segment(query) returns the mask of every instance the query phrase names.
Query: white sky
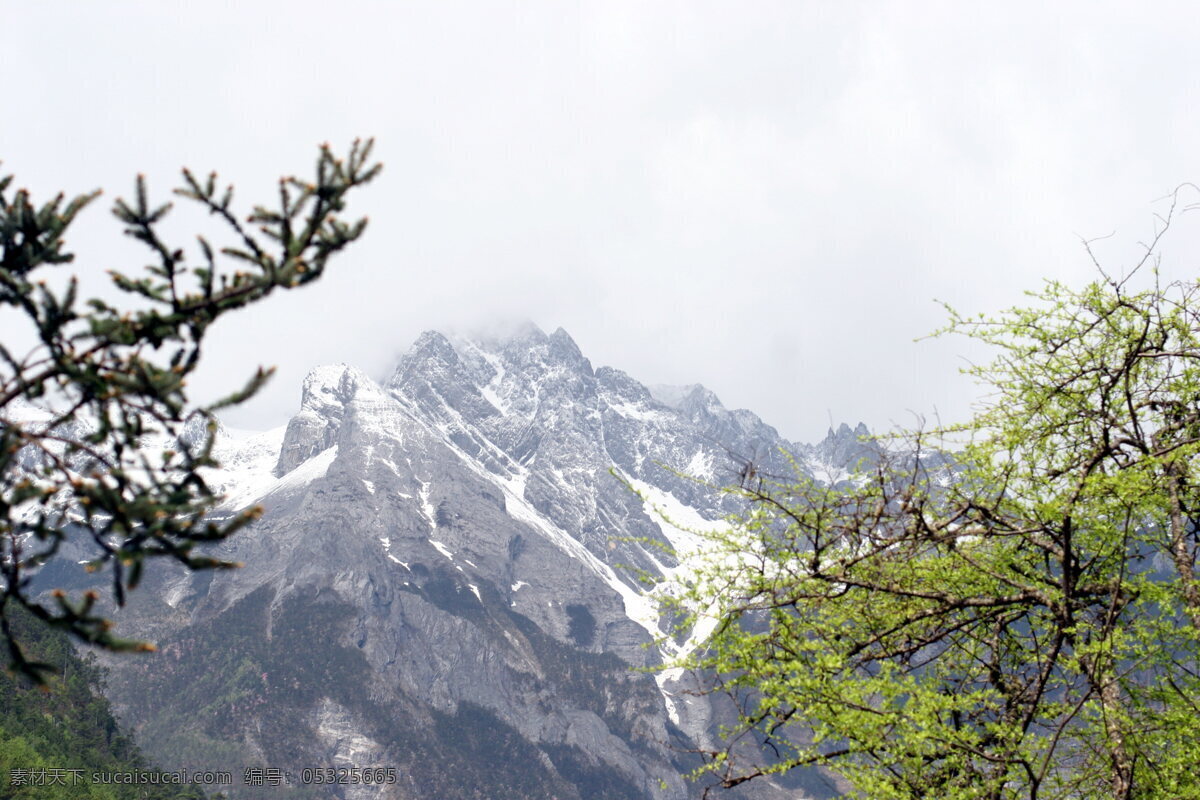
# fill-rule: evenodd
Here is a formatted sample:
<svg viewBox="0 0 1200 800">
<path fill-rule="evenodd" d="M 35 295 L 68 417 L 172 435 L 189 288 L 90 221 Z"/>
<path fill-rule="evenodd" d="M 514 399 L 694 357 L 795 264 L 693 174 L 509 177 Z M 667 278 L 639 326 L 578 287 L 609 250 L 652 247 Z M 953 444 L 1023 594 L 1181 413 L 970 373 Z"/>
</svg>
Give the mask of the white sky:
<svg viewBox="0 0 1200 800">
<path fill-rule="evenodd" d="M 265 362 L 281 371 L 262 397 L 230 417 L 245 428 L 280 424 L 296 408 L 302 375 L 314 364 L 347 361 L 380 375 L 422 330 L 530 317 L 548 331 L 564 326 L 596 365 L 611 364 L 648 383 L 705 383 L 728 405 L 751 408 L 792 438 L 819 439 L 832 418 L 884 429 L 917 413 L 963 416 L 976 389 L 956 372 L 967 352 L 961 340 L 913 342 L 944 321 L 935 297 L 968 311 L 998 311 L 1048 276 L 1079 282 L 1092 275 L 1078 238 L 1116 233 L 1098 249 L 1114 270 L 1129 262 L 1150 232 L 1157 199 L 1200 174 L 1200 15 L 1192 4 L 1027 3 L 269 2 L 0 2 L 0 160 L 37 197 L 104 187 L 106 194 L 68 237 L 85 280 L 145 262 L 105 210 L 141 171 L 164 200 L 183 164 L 233 180 L 245 206 L 272 199 L 278 175 L 307 172 L 322 140 L 343 148 L 354 136 L 374 136 L 386 172 L 351 204 L 373 220 L 367 234 L 319 283 L 229 319 L 214 330 L 199 391 L 212 393 Z M 1162 250 L 1167 274 L 1193 277 L 1199 216 L 1184 218 Z M 181 244 L 206 223 L 179 210 L 175 221 Z M 0 337 L 16 337 L 13 317 L 0 317 Z"/>
</svg>

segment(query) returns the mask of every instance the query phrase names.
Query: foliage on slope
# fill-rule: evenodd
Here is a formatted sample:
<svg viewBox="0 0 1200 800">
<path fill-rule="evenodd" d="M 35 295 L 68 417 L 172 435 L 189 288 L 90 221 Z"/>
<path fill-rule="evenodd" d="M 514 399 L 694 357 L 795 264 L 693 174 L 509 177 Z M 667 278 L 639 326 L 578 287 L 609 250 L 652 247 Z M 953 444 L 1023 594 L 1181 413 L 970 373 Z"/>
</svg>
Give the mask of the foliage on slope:
<svg viewBox="0 0 1200 800">
<path fill-rule="evenodd" d="M 121 730 L 100 690 L 104 671 L 89 658 L 76 655 L 65 633 L 44 626 L 25 614 L 11 616 L 11 622 L 31 658 L 57 666 L 59 673 L 49 676 L 44 687 L 38 687 L 21 675 L 0 673 L 0 796 L 17 800 L 134 800 L 196 800 L 206 795 L 192 786 L 106 783 L 110 775 L 140 772 L 153 775 L 130 737 Z M 98 772 L 106 777 L 94 782 Z"/>
</svg>

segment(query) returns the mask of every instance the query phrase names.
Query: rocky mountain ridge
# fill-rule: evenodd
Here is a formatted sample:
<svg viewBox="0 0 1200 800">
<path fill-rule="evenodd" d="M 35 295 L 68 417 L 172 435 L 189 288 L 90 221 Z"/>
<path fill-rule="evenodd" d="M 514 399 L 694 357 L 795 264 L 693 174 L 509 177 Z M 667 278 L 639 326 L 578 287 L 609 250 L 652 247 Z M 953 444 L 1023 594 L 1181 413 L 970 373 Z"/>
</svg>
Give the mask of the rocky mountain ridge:
<svg viewBox="0 0 1200 800">
<path fill-rule="evenodd" d="M 304 381 L 300 410 L 284 429 L 220 445 L 224 469 L 211 479 L 226 492 L 225 511 L 260 503 L 266 511 L 260 523 L 221 546 L 221 555 L 248 565 L 230 573 L 157 572 L 120 620 L 123 632 L 157 639 L 164 655 L 154 660 L 111 659 L 113 697 L 151 755 L 164 765 L 229 769 L 231 764 L 282 767 L 299 776 L 304 766 L 395 766 L 396 784 L 292 788 L 292 796 L 363 798 L 456 797 L 655 798 L 681 800 L 700 791 L 678 775 L 696 765 L 686 751 L 709 741 L 726 708 L 686 694 L 686 676 L 634 671 L 661 662 L 653 642 L 665 629 L 643 577 L 665 580 L 682 565 L 669 551 L 686 552 L 692 535 L 665 523 L 650 504 L 687 528 L 719 525 L 732 500 L 713 489 L 759 472 L 786 475 L 795 464 L 819 478 L 837 481 L 863 453 L 865 428 L 842 426 L 816 445 L 793 444 L 748 410 L 728 410 L 704 386 L 648 388 L 616 368 L 594 368 L 566 332 L 523 326 L 505 337 L 421 336 L 385 382 L 345 365 L 318 367 Z M 816 771 L 782 783 L 757 782 L 743 790 L 746 797 L 831 796 L 830 781 Z M 235 797 L 283 797 L 272 787 L 238 787 Z"/>
</svg>

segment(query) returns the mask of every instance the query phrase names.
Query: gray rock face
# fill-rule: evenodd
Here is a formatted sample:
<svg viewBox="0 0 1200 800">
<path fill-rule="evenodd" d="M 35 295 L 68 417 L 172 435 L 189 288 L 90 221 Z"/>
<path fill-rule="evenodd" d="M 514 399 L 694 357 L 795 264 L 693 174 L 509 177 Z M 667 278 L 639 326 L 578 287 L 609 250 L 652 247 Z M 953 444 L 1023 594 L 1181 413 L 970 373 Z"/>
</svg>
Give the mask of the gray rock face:
<svg viewBox="0 0 1200 800">
<path fill-rule="evenodd" d="M 701 791 L 678 776 L 696 765 L 684 751 L 709 737 L 720 715 L 701 698 L 683 698 L 684 677 L 660 678 L 631 669 L 660 662 L 652 640 L 663 629 L 638 573 L 661 577 L 677 563 L 647 541 L 670 546 L 674 535 L 624 482 L 629 482 L 656 504 L 685 509 L 692 520 L 717 524 L 730 502 L 712 488 L 794 469 L 839 468 L 863 454 L 860 434 L 844 426 L 815 448 L 788 442 L 751 412 L 727 409 L 703 386 L 647 388 L 619 370 L 593 367 L 566 333 L 524 326 L 502 339 L 423 334 L 383 384 L 346 365 L 316 368 L 305 380 L 300 410 L 284 431 L 225 446 L 225 471 L 212 477 L 229 492 L 227 511 L 261 503 L 264 519 L 220 548 L 221 555 L 247 564 L 230 573 L 154 574 L 121 621 L 123 631 L 156 637 L 163 654 L 157 662 L 113 660 L 113 694 L 126 719 L 138 727 L 146 749 L 164 765 L 216 769 L 271 765 L 299 775 L 305 767 L 394 767 L 396 783 L 327 786 L 312 796 L 355 798 L 432 797 L 684 798 Z M 743 797 L 828 796 L 829 785 L 815 773 L 811 781 L 749 784 Z M 234 797 L 274 797 L 270 788 L 237 787 Z"/>
</svg>

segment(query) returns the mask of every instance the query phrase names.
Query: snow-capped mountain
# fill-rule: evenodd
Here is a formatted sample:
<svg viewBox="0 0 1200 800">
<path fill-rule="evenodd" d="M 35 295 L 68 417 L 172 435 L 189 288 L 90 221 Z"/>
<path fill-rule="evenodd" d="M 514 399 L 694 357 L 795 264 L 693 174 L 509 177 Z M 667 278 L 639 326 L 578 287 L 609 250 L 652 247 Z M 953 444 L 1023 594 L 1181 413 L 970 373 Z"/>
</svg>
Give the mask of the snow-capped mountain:
<svg viewBox="0 0 1200 800">
<path fill-rule="evenodd" d="M 241 570 L 216 573 L 155 572 L 119 620 L 122 632 L 158 640 L 159 657 L 110 659 L 113 697 L 151 755 L 165 766 L 214 769 L 280 767 L 299 781 L 305 767 L 395 767 L 396 783 L 322 786 L 311 796 L 357 798 L 686 798 L 700 791 L 678 776 L 698 763 L 685 751 L 709 742 L 726 709 L 686 694 L 682 676 L 658 677 L 632 669 L 661 663 L 653 639 L 665 629 L 642 575 L 663 579 L 680 566 L 666 551 L 694 546 L 689 533 L 664 523 L 654 506 L 685 527 L 719 526 L 731 500 L 714 489 L 757 473 L 786 475 L 793 467 L 786 453 L 820 479 L 839 480 L 864 453 L 863 428 L 842 427 L 815 446 L 790 443 L 750 411 L 727 409 L 703 386 L 648 388 L 616 368 L 594 368 L 566 332 L 525 325 L 505 337 L 422 335 L 385 382 L 345 365 L 318 367 L 304 381 L 300 410 L 284 429 L 222 442 L 223 469 L 211 478 L 226 494 L 224 511 L 262 504 L 264 519 L 221 546 L 221 556 L 245 563 Z M 746 797 L 823 796 L 832 792 L 824 776 L 814 772 L 783 784 L 760 782 L 743 790 Z M 238 786 L 233 797 L 279 797 L 278 788 Z"/>
</svg>

